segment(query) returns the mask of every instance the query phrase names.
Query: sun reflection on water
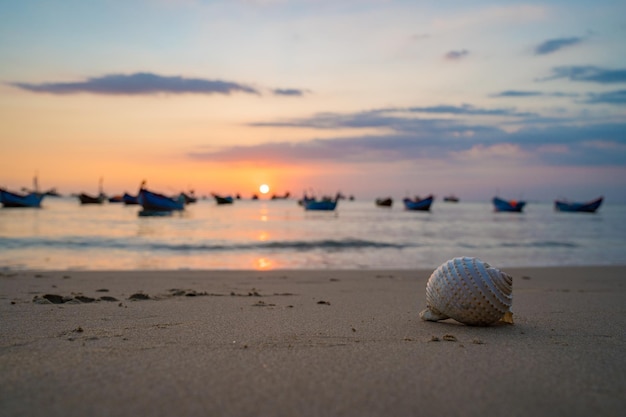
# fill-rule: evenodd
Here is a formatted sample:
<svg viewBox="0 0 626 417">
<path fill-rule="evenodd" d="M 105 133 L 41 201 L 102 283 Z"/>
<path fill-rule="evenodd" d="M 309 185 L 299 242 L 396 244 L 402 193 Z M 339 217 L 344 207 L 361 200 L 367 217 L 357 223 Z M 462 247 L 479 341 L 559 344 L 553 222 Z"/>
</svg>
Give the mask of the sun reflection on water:
<svg viewBox="0 0 626 417">
<path fill-rule="evenodd" d="M 274 268 L 275 266 L 273 261 L 269 259 L 264 257 L 260 257 L 255 260 L 255 266 L 257 270 L 269 270 Z"/>
</svg>

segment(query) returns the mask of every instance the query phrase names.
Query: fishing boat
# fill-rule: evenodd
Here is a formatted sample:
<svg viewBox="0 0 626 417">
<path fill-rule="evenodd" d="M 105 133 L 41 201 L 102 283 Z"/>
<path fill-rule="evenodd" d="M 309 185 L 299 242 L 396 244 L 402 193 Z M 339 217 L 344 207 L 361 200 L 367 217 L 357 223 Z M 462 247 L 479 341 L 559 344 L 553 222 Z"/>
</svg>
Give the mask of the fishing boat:
<svg viewBox="0 0 626 417">
<path fill-rule="evenodd" d="M 271 196 L 271 200 L 284 200 L 289 199 L 290 195 L 290 193 L 288 190 L 286 193 L 281 196 L 282 195 L 277 195 L 275 194 Z"/>
<path fill-rule="evenodd" d="M 133 196 L 128 193 L 125 192 L 122 198 L 125 205 L 137 205 L 139 204 L 137 196 Z"/>
<path fill-rule="evenodd" d="M 337 193 L 335 197 L 325 196 L 320 199 L 316 199 L 315 197 L 310 197 L 306 195 L 304 197 L 301 201 L 302 201 L 302 205 L 306 211 L 333 211 L 336 209 L 338 201 L 342 194 Z"/>
<path fill-rule="evenodd" d="M 320 200 L 308 200 L 303 203 L 305 210 L 310 211 L 332 211 L 336 209 L 337 204 L 337 200 L 325 199 Z"/>
<path fill-rule="evenodd" d="M 565 200 L 555 200 L 555 210 L 563 212 L 576 212 L 595 213 L 603 202 L 603 197 L 599 197 L 595 199 L 587 202 L 572 202 Z"/>
<path fill-rule="evenodd" d="M 213 193 L 212 195 L 218 205 L 233 204 L 234 200 L 232 196 L 223 196 Z"/>
<path fill-rule="evenodd" d="M 393 201 L 394 200 L 390 197 L 385 197 L 387 198 L 377 198 L 375 201 L 376 206 L 383 207 L 392 207 Z"/>
<path fill-rule="evenodd" d="M 39 208 L 43 199 L 46 194 L 39 192 L 38 179 L 36 174 L 33 179 L 33 191 L 29 190 L 26 188 L 22 188 L 23 193 L 13 192 L 7 190 L 3 188 L 0 188 L 0 201 L 4 207 L 11 208 Z"/>
<path fill-rule="evenodd" d="M 104 179 L 100 178 L 99 183 L 99 195 L 95 196 L 85 193 L 81 193 L 77 196 L 79 200 L 82 205 L 95 204 L 102 204 L 107 198 L 103 191 L 103 180 Z"/>
<path fill-rule="evenodd" d="M 447 195 L 449 196 L 444 196 L 443 201 L 446 202 L 457 203 L 459 202 L 459 198 L 457 196 L 453 195 Z"/>
<path fill-rule="evenodd" d="M 37 208 L 41 207 L 41 203 L 45 195 L 41 193 L 35 192 L 21 193 L 11 192 L 5 189 L 0 189 L 0 200 L 3 206 L 9 208 L 26 208 L 30 207 Z"/>
<path fill-rule="evenodd" d="M 109 197 L 108 200 L 109 203 L 123 203 L 123 195 L 114 195 L 116 196 Z"/>
<path fill-rule="evenodd" d="M 408 198 L 404 198 L 403 201 L 406 210 L 421 211 L 429 211 L 432 204 L 434 200 L 434 195 L 430 195 L 424 198 L 421 198 L 417 196 L 413 199 Z"/>
<path fill-rule="evenodd" d="M 189 204 L 196 203 L 197 201 L 197 196 L 196 198 L 195 193 L 193 190 L 188 193 L 181 193 L 181 194 L 185 200 L 185 204 Z"/>
<path fill-rule="evenodd" d="M 78 196 L 79 200 L 82 205 L 93 204 L 101 204 L 106 200 L 106 196 L 102 193 L 96 196 L 91 195 L 84 193 L 80 193 Z"/>
<path fill-rule="evenodd" d="M 524 201 L 509 200 L 505 200 L 496 196 L 492 200 L 494 207 L 494 211 L 499 212 L 521 212 L 526 204 L 526 202 Z"/>
<path fill-rule="evenodd" d="M 163 212 L 184 210 L 185 200 L 181 194 L 178 198 L 173 198 L 165 196 L 165 195 L 150 191 L 145 188 L 143 182 L 139 191 L 137 199 L 139 204 L 143 207 L 144 211 L 149 213 L 156 212 Z"/>
<path fill-rule="evenodd" d="M 39 192 L 38 179 L 37 174 L 33 178 L 33 189 L 31 190 L 25 187 L 22 187 L 21 192 L 13 192 L 3 188 L 0 188 L 0 202 L 3 207 L 12 208 L 37 208 L 41 207 L 41 203 L 46 194 Z"/>
</svg>

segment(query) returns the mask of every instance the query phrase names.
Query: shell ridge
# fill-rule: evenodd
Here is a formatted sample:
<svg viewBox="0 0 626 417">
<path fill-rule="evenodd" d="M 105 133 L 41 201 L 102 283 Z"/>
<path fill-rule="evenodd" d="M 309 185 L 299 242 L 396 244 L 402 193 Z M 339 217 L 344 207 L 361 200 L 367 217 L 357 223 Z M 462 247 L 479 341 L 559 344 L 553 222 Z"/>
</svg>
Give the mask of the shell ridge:
<svg viewBox="0 0 626 417">
<path fill-rule="evenodd" d="M 471 290 L 467 284 L 465 277 L 464 265 L 460 259 L 456 259 L 451 262 L 445 263 L 448 268 L 451 282 L 452 283 L 451 288 L 455 288 L 454 294 L 453 294 L 448 303 L 452 310 L 450 316 L 458 321 L 457 318 L 463 315 L 463 311 L 467 310 L 467 302 L 465 294 Z"/>
<path fill-rule="evenodd" d="M 512 293 L 512 287 L 513 279 L 511 276 L 496 269 L 493 268 L 489 270 L 490 273 L 497 274 L 498 279 L 494 280 L 494 283 L 497 287 L 502 293 L 504 295 L 510 298 Z"/>
<path fill-rule="evenodd" d="M 486 295 L 491 301 L 496 308 L 498 308 L 504 312 L 507 311 L 510 306 L 510 302 L 507 301 L 506 296 L 498 285 L 502 279 L 500 271 L 494 268 L 485 268 L 484 264 L 476 263 L 479 269 L 484 272 L 481 277 L 486 291 Z M 502 297 L 503 295 L 505 299 L 503 301 Z"/>
<path fill-rule="evenodd" d="M 499 303 L 489 284 L 490 284 L 489 276 L 484 267 L 484 262 L 476 258 L 470 258 L 472 266 L 472 270 L 469 272 L 476 289 L 474 304 L 476 315 L 479 316 L 477 324 L 488 324 L 498 319 L 501 315 L 498 305 Z"/>
<path fill-rule="evenodd" d="M 472 269 L 475 269 L 474 259 L 467 257 L 453 259 L 454 268 L 457 280 L 462 286 L 464 290 L 457 298 L 455 303 L 456 310 L 454 316 L 450 316 L 461 322 L 464 320 L 471 324 L 474 324 L 483 320 L 481 316 L 480 311 L 476 309 L 476 301 L 480 294 L 480 288 L 478 288 L 477 283 L 472 274 Z M 470 269 L 469 264 L 474 268 Z"/>
</svg>

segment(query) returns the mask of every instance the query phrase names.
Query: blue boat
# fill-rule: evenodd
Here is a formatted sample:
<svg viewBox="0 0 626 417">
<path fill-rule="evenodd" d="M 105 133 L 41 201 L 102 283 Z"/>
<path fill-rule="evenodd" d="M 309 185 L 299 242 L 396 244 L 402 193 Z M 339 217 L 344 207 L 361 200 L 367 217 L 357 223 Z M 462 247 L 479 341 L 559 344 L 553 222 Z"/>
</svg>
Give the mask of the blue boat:
<svg viewBox="0 0 626 417">
<path fill-rule="evenodd" d="M 434 200 L 434 195 L 430 195 L 424 198 L 415 197 L 414 199 L 406 198 L 402 199 L 406 210 L 421 211 L 429 211 L 432 204 Z"/>
<path fill-rule="evenodd" d="M 185 205 L 185 198 L 181 195 L 176 199 L 157 193 L 150 191 L 142 187 L 137 196 L 138 203 L 143 207 L 144 211 L 151 212 L 163 212 L 179 210 L 183 210 Z"/>
<path fill-rule="evenodd" d="M 37 208 L 41 207 L 41 203 L 45 195 L 41 193 L 35 192 L 30 192 L 25 194 L 21 194 L 8 191 L 4 189 L 0 189 L 0 200 L 3 206 L 3 207 L 18 208 L 25 208 L 30 207 Z"/>
<path fill-rule="evenodd" d="M 133 196 L 128 193 L 125 192 L 122 197 L 122 199 L 125 205 L 137 205 L 139 204 L 137 196 Z"/>
<path fill-rule="evenodd" d="M 497 196 L 493 198 L 494 211 L 499 212 L 521 212 L 526 204 L 526 201 L 506 200 L 502 199 Z"/>
<path fill-rule="evenodd" d="M 578 212 L 595 213 L 602 203 L 603 201 L 603 196 L 596 199 L 586 202 L 570 202 L 566 200 L 555 200 L 555 210 L 563 212 Z"/>
<path fill-rule="evenodd" d="M 341 195 L 339 192 L 334 198 L 329 196 L 325 196 L 318 200 L 314 197 L 309 197 L 305 195 L 301 201 L 301 205 L 303 206 L 306 211 L 333 211 L 336 209 L 338 201 Z"/>
<path fill-rule="evenodd" d="M 308 200 L 303 202 L 303 205 L 306 211 L 332 211 L 336 209 L 337 204 L 337 200 L 324 199 L 319 201 L 315 200 Z"/>
</svg>

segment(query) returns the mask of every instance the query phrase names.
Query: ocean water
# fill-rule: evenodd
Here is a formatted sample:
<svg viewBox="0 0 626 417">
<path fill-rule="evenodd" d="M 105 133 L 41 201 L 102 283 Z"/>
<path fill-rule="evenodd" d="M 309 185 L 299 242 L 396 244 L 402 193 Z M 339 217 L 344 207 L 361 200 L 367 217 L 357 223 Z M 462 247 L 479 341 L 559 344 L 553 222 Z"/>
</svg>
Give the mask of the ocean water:
<svg viewBox="0 0 626 417">
<path fill-rule="evenodd" d="M 212 269 L 397 269 L 434 268 L 448 259 L 459 256 L 475 256 L 498 267 L 517 266 L 561 266 L 626 264 L 626 205 L 604 204 L 596 214 L 554 212 L 551 203 L 529 203 L 523 213 L 494 213 L 490 202 L 478 203 L 446 203 L 436 200 L 429 212 L 406 212 L 396 200 L 392 209 L 376 207 L 373 201 L 340 201 L 335 212 L 306 212 L 293 200 L 242 200 L 226 206 L 218 206 L 211 200 L 202 200 L 169 217 L 139 217 L 139 207 L 110 203 L 99 206 L 81 206 L 75 198 L 45 198 L 42 209 L 0 209 L 0 270 L 77 270 Z"/>
</svg>

